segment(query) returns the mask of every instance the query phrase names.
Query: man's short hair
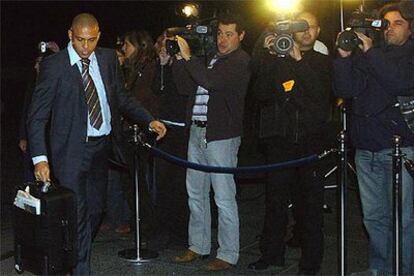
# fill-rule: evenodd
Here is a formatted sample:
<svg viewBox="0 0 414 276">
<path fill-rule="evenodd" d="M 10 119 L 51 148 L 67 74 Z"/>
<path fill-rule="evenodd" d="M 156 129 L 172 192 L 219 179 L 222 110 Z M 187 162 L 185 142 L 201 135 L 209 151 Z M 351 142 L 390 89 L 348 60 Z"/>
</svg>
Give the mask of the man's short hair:
<svg viewBox="0 0 414 276">
<path fill-rule="evenodd" d="M 404 17 L 403 13 L 399 4 L 400 3 L 391 3 L 384 5 L 380 10 L 380 14 L 381 18 L 385 18 L 383 17 L 389 12 L 395 11 L 399 12 L 404 19 L 408 21 L 409 21 L 408 19 Z"/>
<path fill-rule="evenodd" d="M 317 24 L 317 26 L 320 26 L 319 18 L 316 16 L 314 12 L 306 11 L 306 10 L 304 11 L 299 12 L 301 13 L 296 14 L 294 18 L 297 19 L 299 19 L 302 15 L 307 14 L 312 16 L 312 18 L 313 16 Z"/>
<path fill-rule="evenodd" d="M 239 34 L 244 31 L 245 31 L 245 28 L 244 23 L 242 18 L 239 14 L 231 13 L 223 13 L 219 15 L 217 20 L 219 24 L 227 25 L 232 24 L 236 24 L 236 30 Z"/>
</svg>

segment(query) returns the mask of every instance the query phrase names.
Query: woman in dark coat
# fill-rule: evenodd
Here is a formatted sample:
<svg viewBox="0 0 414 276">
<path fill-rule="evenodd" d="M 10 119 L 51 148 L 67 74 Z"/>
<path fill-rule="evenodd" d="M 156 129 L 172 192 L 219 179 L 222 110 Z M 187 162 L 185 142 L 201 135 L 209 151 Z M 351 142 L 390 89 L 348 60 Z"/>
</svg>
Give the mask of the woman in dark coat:
<svg viewBox="0 0 414 276">
<path fill-rule="evenodd" d="M 132 95 L 152 114 L 158 118 L 158 105 L 157 100 L 152 91 L 151 87 L 154 77 L 156 65 L 156 53 L 154 47 L 154 43 L 151 37 L 147 32 L 142 30 L 138 31 L 130 31 L 125 34 L 122 49 L 124 53 L 125 61 L 123 68 L 125 80 L 125 88 Z M 154 161 L 147 151 L 138 147 L 139 163 L 139 182 L 141 230 L 144 239 L 150 239 L 155 231 L 154 208 L 156 197 L 155 176 L 153 168 Z M 126 143 L 126 154 L 130 169 L 130 178 L 123 181 L 132 182 L 134 173 L 133 158 L 134 148 L 131 144 Z M 130 198 L 129 202 L 134 204 L 130 207 L 135 207 L 134 198 Z M 129 124 L 127 123 L 128 118 L 126 118 L 125 128 L 127 131 Z M 127 193 L 130 195 L 135 195 L 135 193 Z M 130 136 L 124 140 L 130 140 Z"/>
<path fill-rule="evenodd" d="M 158 105 L 157 100 L 151 90 L 151 87 L 154 77 L 156 65 L 156 53 L 154 47 L 154 43 L 150 35 L 145 31 L 130 31 L 125 34 L 124 41 L 122 49 L 125 56 L 125 80 L 126 82 L 125 87 L 135 98 L 139 100 L 148 111 L 156 117 L 158 116 Z"/>
</svg>

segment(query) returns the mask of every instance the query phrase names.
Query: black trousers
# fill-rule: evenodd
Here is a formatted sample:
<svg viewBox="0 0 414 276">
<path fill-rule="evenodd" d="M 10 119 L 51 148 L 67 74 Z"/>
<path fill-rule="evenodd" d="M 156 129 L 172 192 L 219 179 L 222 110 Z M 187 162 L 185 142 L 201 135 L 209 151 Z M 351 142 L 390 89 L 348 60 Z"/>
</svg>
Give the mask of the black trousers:
<svg viewBox="0 0 414 276">
<path fill-rule="evenodd" d="M 108 160 L 110 145 L 109 138 L 102 138 L 95 141 L 87 141 L 85 151 L 82 160 L 81 170 L 77 175 L 77 189 L 76 194 L 78 222 L 78 262 L 73 272 L 74 275 L 90 275 L 90 262 L 92 241 L 97 232 L 102 215 L 104 207 L 106 192 L 108 172 Z"/>
<path fill-rule="evenodd" d="M 167 235 L 171 238 L 184 243 L 188 241 L 188 225 L 189 215 L 188 198 L 186 190 L 186 169 L 175 165 L 160 158 L 156 158 L 157 192 L 156 211 L 158 230 L 159 234 L 163 235 Z M 164 151 L 187 160 L 188 132 L 181 128 L 170 128 L 166 137 L 160 141 L 159 147 Z"/>
<path fill-rule="evenodd" d="M 295 219 L 297 222 L 297 234 L 301 244 L 302 253 L 299 265 L 300 269 L 318 271 L 322 262 L 323 250 L 323 185 L 319 163 L 312 163 L 305 166 L 274 171 L 268 174 L 268 180 L 266 184 L 266 197 L 265 201 L 266 209 L 263 231 L 260 246 L 263 258 L 269 263 L 283 265 L 284 263 L 286 230 L 288 222 L 288 205 L 290 200 L 294 204 Z M 266 143 L 266 149 L 267 163 L 276 163 L 303 157 L 317 152 L 318 146 L 314 146 L 311 141 L 299 144 L 291 143 L 281 138 L 275 138 Z"/>
</svg>

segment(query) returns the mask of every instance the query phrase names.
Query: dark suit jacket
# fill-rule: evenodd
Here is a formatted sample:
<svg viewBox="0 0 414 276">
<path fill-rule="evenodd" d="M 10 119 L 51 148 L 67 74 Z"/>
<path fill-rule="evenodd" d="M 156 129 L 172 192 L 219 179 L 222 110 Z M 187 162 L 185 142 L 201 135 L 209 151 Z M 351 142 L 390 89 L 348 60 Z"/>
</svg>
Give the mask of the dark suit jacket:
<svg viewBox="0 0 414 276">
<path fill-rule="evenodd" d="M 28 115 L 28 136 L 32 156 L 47 155 L 52 169 L 53 176 L 57 178 L 61 184 L 72 181 L 80 168 L 87 137 L 87 122 L 88 110 L 85 98 L 85 94 L 82 83 L 81 74 L 77 65 L 71 66 L 67 49 L 45 59 L 42 63 Z M 133 97 L 124 92 L 124 83 L 121 71 L 114 51 L 109 49 L 97 48 L 95 52 L 110 108 L 112 132 L 111 138 L 118 157 L 120 153 L 116 146 L 120 131 L 120 114 L 124 114 L 143 125 L 147 125 L 153 118 Z M 45 126 L 50 119 L 50 145 L 46 144 L 46 137 Z M 67 183 L 68 186 L 76 190 L 75 183 Z"/>
</svg>

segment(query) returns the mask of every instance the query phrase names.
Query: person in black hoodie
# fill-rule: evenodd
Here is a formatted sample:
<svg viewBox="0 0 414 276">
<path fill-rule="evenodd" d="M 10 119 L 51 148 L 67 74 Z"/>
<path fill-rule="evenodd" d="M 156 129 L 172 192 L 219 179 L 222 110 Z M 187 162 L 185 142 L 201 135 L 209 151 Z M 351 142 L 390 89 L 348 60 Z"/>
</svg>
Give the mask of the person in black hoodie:
<svg viewBox="0 0 414 276">
<path fill-rule="evenodd" d="M 286 57 L 279 57 L 271 50 L 275 39 L 275 33 L 264 33 L 264 41 L 257 44 L 260 50 L 256 49 L 253 59 L 253 71 L 257 73 L 257 78 L 253 88 L 253 93 L 258 109 L 258 136 L 265 153 L 267 164 L 276 163 L 303 157 L 320 152 L 325 148 L 325 139 L 330 107 L 330 61 L 329 57 L 312 50 L 320 31 L 319 22 L 315 16 L 307 12 L 303 12 L 296 17 L 305 20 L 310 24 L 307 31 L 294 34 L 295 45 Z M 293 201 L 296 222 L 297 236 L 302 250 L 302 254 L 299 266 L 299 273 L 308 274 L 315 274 L 319 271 L 323 254 L 323 190 L 322 177 L 320 173 L 320 161 L 305 166 L 269 172 L 266 187 L 266 207 L 264 225 L 260 243 L 260 247 L 262 255 L 258 261 L 249 264 L 249 268 L 255 270 L 263 270 L 272 265 L 283 266 L 285 262 L 285 239 L 288 220 L 288 208 L 289 200 Z"/>
<path fill-rule="evenodd" d="M 410 21 L 402 16 L 402 12 L 398 3 L 384 6 L 381 13 L 382 17 L 389 22 L 389 26 L 384 32 L 385 46 L 375 48 L 371 39 L 363 34 L 356 32 L 361 42 L 361 51 L 350 52 L 338 48 L 338 57 L 334 62 L 334 87 L 336 95 L 348 99 L 352 99 L 352 118 L 351 139 L 356 149 L 355 158 L 356 169 L 363 212 L 363 221 L 369 236 L 370 244 L 370 255 L 369 268 L 374 275 L 391 275 L 396 273 L 393 269 L 392 231 L 393 220 L 392 215 L 393 206 L 392 193 L 392 167 L 393 135 L 399 135 L 402 140 L 401 150 L 407 159 L 414 160 L 414 135 L 406 123 L 397 105 L 401 96 L 414 97 L 414 42 L 411 38 Z M 402 275 L 411 275 L 414 270 L 414 211 L 413 204 L 414 192 L 413 179 L 405 168 L 403 168 L 401 189 L 402 199 Z"/>
<path fill-rule="evenodd" d="M 187 194 L 185 186 L 186 174 L 186 169 L 178 166 L 158 157 L 155 162 L 157 181 L 157 199 L 155 205 L 157 225 L 155 238 L 150 241 L 150 246 L 154 249 L 161 250 L 167 247 L 169 243 L 186 245 L 188 237 L 187 230 L 189 215 L 189 208 L 187 202 Z M 166 38 L 165 33 L 158 37 L 155 47 L 158 57 L 152 89 L 154 95 L 157 99 L 159 110 L 159 118 L 169 125 L 169 133 L 168 138 L 159 143 L 158 147 L 164 151 L 183 159 L 187 159 L 187 153 L 188 133 L 184 127 L 185 118 L 188 96 L 179 94 L 172 73 L 172 64 L 177 61 L 167 53 L 165 44 Z"/>
</svg>

